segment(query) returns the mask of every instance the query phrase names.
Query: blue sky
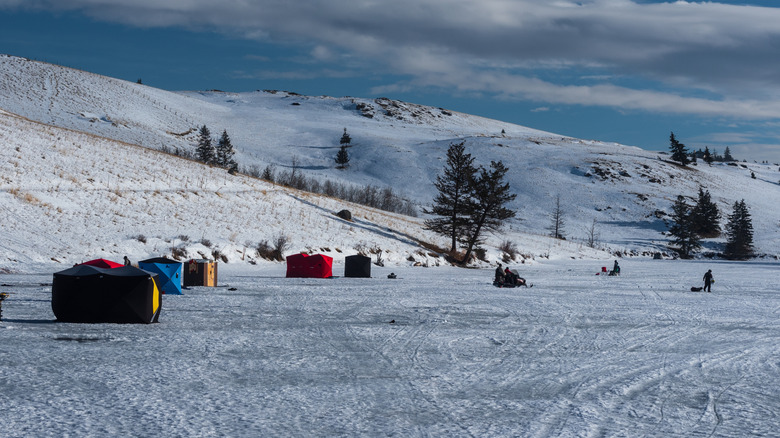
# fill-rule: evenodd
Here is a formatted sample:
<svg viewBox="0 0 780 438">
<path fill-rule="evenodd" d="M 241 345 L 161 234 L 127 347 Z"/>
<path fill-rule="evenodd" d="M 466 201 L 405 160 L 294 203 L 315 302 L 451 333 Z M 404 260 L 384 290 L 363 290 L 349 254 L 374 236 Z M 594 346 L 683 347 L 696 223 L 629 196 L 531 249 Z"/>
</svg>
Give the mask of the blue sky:
<svg viewBox="0 0 780 438">
<path fill-rule="evenodd" d="M 258 89 L 281 89 L 311 95 L 386 97 L 451 109 L 581 138 L 609 141 L 666 151 L 670 130 L 690 148 L 730 149 L 738 159 L 780 161 L 780 3 L 773 1 L 671 2 L 627 0 L 309 0 L 290 1 L 274 0 L 0 0 L 0 52 L 68 66 L 170 90 L 199 90 L 250 91 Z"/>
</svg>

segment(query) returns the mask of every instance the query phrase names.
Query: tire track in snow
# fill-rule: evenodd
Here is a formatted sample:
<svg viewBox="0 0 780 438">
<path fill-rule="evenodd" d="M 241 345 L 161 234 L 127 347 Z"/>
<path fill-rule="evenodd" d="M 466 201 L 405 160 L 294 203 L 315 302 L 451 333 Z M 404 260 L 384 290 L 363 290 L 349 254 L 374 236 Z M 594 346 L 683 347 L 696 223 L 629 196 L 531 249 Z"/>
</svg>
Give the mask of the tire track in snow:
<svg viewBox="0 0 780 438">
<path fill-rule="evenodd" d="M 466 428 L 460 425 L 459 420 L 438 404 L 435 394 L 431 393 L 426 382 L 431 378 L 426 375 L 428 370 L 420 360 L 420 351 L 429 336 L 435 332 L 440 318 L 421 321 L 412 321 L 390 325 L 386 321 L 378 322 L 376 316 L 377 297 L 367 293 L 361 300 L 349 303 L 337 313 L 328 316 L 332 324 L 318 326 L 316 330 L 318 343 L 330 346 L 329 350 L 338 358 L 342 368 L 337 372 L 345 378 L 340 400 L 351 400 L 358 404 L 365 400 L 373 400 L 365 409 L 374 410 L 377 417 L 383 418 L 388 411 L 402 411 L 401 417 L 395 419 L 403 430 L 413 429 L 415 434 L 422 435 L 425 430 L 419 425 L 430 421 L 425 418 L 448 418 L 441 424 L 451 433 L 459 435 L 468 434 Z M 377 339 L 377 330 L 386 338 Z M 393 330 L 387 337 L 388 330 Z M 376 385 L 378 379 L 382 384 Z"/>
</svg>

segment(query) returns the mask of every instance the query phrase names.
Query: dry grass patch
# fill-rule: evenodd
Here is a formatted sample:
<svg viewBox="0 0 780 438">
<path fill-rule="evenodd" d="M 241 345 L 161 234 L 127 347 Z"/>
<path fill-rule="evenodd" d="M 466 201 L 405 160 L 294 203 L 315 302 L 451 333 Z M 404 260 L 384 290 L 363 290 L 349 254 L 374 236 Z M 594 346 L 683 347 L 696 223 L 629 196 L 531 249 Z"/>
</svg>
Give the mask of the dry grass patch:
<svg viewBox="0 0 780 438">
<path fill-rule="evenodd" d="M 11 194 L 22 201 L 34 205 L 42 205 L 41 201 L 31 193 L 22 191 L 20 188 L 12 188 L 7 191 Z"/>
</svg>

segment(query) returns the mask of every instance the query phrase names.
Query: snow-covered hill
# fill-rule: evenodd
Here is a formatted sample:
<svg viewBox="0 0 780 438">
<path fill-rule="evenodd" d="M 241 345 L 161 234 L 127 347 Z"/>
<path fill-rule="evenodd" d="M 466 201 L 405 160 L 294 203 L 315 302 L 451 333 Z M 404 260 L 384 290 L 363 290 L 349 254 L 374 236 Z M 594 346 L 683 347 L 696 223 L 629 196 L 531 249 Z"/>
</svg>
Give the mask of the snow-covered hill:
<svg viewBox="0 0 780 438">
<path fill-rule="evenodd" d="M 279 169 L 289 168 L 294 158 L 308 177 L 389 187 L 425 206 L 436 194 L 432 182 L 443 167 L 447 147 L 462 140 L 480 165 L 499 159 L 511 168 L 508 180 L 518 196 L 512 207 L 519 212 L 504 234 L 490 238 L 489 256 L 499 257 L 494 247 L 504 240 L 514 241 L 522 254 L 557 257 L 607 257 L 606 253 L 590 250 L 581 243 L 595 219 L 600 246 L 612 252 L 647 253 L 666 250 L 664 215 L 678 194 L 695 196 L 700 185 L 709 189 L 725 216 L 735 201 L 744 198 L 753 216 L 757 251 L 774 256 L 780 253 L 778 166 L 749 163 L 681 168 L 664 160 L 664 155 L 622 145 L 580 140 L 447 110 L 382 99 L 309 97 L 287 92 L 170 92 L 67 68 L 8 56 L 0 56 L 0 135 L 3 164 L 0 195 L 5 216 L 0 264 L 53 258 L 68 263 L 93 255 L 145 257 L 182 245 L 191 257 L 218 250 L 231 260 L 249 259 L 243 249 L 284 234 L 292 240 L 291 251 L 327 249 L 338 258 L 360 246 L 379 247 L 393 252 L 384 258 L 391 263 L 435 263 L 439 260 L 420 248 L 415 239 L 445 245 L 445 240 L 420 229 L 421 221 L 348 205 L 359 213 L 356 223 L 345 223 L 331 214 L 346 206 L 345 202 L 293 191 L 156 152 L 149 149 L 193 149 L 198 126 L 207 125 L 215 135 L 226 129 L 234 143 L 241 168 L 273 164 Z M 565 242 L 546 238 L 550 212 L 558 195 L 565 207 Z M 349 170 L 336 170 L 334 159 L 344 127 L 354 139 Z M 705 251 L 718 251 L 721 239 L 705 242 Z M 666 128 L 659 127 L 659 138 L 664 139 Z"/>
</svg>

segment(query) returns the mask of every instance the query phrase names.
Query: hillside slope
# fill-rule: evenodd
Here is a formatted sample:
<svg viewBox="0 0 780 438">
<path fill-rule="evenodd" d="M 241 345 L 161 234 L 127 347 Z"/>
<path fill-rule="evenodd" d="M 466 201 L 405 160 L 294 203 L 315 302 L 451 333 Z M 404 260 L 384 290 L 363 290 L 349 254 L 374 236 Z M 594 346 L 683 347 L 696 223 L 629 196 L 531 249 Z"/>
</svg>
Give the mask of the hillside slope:
<svg viewBox="0 0 780 438">
<path fill-rule="evenodd" d="M 422 241 L 435 241 L 437 237 L 423 231 L 420 219 L 405 217 L 279 186 L 241 175 L 229 175 L 223 170 L 156 151 L 87 134 L 37 123 L 0 110 L 0 163 L 0 198 L 4 219 L 0 235 L 0 271 L 24 270 L 27 264 L 58 263 L 67 266 L 97 257 L 119 260 L 126 254 L 134 260 L 153 256 L 178 254 L 182 258 L 216 258 L 230 262 L 263 263 L 255 250 L 261 241 L 272 243 L 280 236 L 288 240 L 287 254 L 306 251 L 327 253 L 339 261 L 361 249 L 380 249 L 384 261 L 390 265 L 413 264 L 432 266 L 444 263 L 442 258 L 420 246 Z M 581 250 L 569 243 L 564 252 L 581 256 L 598 257 L 598 252 Z M 345 207 L 353 213 L 353 221 L 342 220 L 334 214 Z"/>
<path fill-rule="evenodd" d="M 451 143 L 463 141 L 479 164 L 486 165 L 492 160 L 501 160 L 511 168 L 508 180 L 518 196 L 512 206 L 519 212 L 505 234 L 492 238 L 493 243 L 509 239 L 532 252 L 546 246 L 553 253 L 557 243 L 544 239 L 556 196 L 565 205 L 565 235 L 571 240 L 582 240 L 595 219 L 601 245 L 615 252 L 646 252 L 666 250 L 664 214 L 678 194 L 695 196 L 700 185 L 708 189 L 726 217 L 734 201 L 744 198 L 753 214 L 757 251 L 772 255 L 780 253 L 780 232 L 777 206 L 780 202 L 778 166 L 741 162 L 739 166 L 716 165 L 682 168 L 666 161 L 664 155 L 622 145 L 575 139 L 447 110 L 382 99 L 311 97 L 285 92 L 171 92 L 48 64 L 5 56 L 0 58 L 0 108 L 45 124 L 72 129 L 153 149 L 193 149 L 198 126 L 207 125 L 215 136 L 227 129 L 238 152 L 236 157 L 242 167 L 274 165 L 279 171 L 290 167 L 293 157 L 308 177 L 390 187 L 424 206 L 436 195 L 432 182 L 443 167 L 445 151 Z M 334 159 L 344 127 L 353 138 L 350 167 L 346 172 L 335 169 Z M 706 251 L 718 251 L 722 238 L 705 242 Z"/>
</svg>

